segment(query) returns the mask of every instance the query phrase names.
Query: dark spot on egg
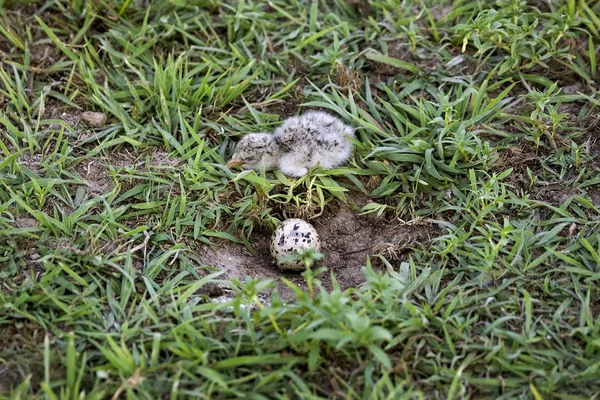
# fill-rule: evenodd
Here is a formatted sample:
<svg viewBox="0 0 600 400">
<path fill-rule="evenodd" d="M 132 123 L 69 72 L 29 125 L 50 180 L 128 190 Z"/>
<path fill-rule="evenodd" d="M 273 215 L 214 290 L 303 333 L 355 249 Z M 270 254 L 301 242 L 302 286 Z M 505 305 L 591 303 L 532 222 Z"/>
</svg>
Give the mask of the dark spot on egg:
<svg viewBox="0 0 600 400">
<path fill-rule="evenodd" d="M 285 237 L 282 235 L 279 240 L 279 241 L 278 245 L 281 246 L 283 246 L 285 242 Z"/>
</svg>

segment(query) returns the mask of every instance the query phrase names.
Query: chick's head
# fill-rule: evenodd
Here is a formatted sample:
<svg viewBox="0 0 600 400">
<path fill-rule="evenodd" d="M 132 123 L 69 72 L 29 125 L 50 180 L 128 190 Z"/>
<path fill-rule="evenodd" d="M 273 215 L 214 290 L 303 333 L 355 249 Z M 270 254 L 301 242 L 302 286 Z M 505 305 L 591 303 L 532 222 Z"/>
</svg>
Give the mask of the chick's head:
<svg viewBox="0 0 600 400">
<path fill-rule="evenodd" d="M 250 169 L 259 170 L 262 166 L 267 170 L 272 169 L 276 167 L 280 156 L 279 148 L 272 135 L 268 133 L 252 133 L 243 137 L 237 145 L 234 153 L 226 167 L 240 166 L 244 169 Z"/>
</svg>

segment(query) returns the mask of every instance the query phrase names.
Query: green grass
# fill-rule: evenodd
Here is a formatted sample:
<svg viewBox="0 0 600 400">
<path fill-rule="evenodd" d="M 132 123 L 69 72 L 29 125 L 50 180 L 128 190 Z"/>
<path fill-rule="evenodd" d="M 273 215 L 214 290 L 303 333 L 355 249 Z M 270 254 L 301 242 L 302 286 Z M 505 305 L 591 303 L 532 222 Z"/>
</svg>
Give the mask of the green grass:
<svg viewBox="0 0 600 400">
<path fill-rule="evenodd" d="M 0 0 L 0 398 L 345 398 L 481 398 L 584 399 L 600 397 L 600 141 L 597 54 L 600 47 L 600 1 L 379 1 L 59 0 Z M 357 214 L 377 214 L 385 221 L 420 219 L 435 222 L 441 229 L 428 245 L 416 246 L 403 261 L 381 254 L 364 260 L 365 284 L 356 288 L 324 290 L 321 282 L 330 272 L 306 269 L 307 292 L 282 277 L 294 294 L 292 301 L 265 297 L 275 281 L 225 279 L 215 267 L 201 264 L 195 249 L 222 239 L 249 245 L 256 231 L 273 229 L 286 212 L 306 217 L 328 212 L 360 194 L 371 199 Z M 231 172 L 224 166 L 234 143 L 246 133 L 274 129 L 284 117 L 307 107 L 330 109 L 357 129 L 356 151 L 348 164 L 333 171 L 314 170 L 301 179 L 290 179 L 279 173 Z M 91 128 L 79 120 L 82 111 L 104 112 L 108 124 Z M 231 299 L 214 302 L 204 289 L 216 284 L 232 288 Z"/>
</svg>

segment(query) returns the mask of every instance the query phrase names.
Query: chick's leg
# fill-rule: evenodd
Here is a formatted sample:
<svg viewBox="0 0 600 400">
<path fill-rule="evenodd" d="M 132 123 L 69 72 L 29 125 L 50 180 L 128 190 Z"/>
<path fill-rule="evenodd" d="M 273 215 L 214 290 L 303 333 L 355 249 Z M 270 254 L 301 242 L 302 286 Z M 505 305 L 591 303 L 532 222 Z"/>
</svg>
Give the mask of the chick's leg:
<svg viewBox="0 0 600 400">
<path fill-rule="evenodd" d="M 302 177 L 308 173 L 308 168 L 303 164 L 301 159 L 294 154 L 286 154 L 281 157 L 279 164 L 279 168 L 281 172 L 288 176 L 295 177 Z"/>
</svg>

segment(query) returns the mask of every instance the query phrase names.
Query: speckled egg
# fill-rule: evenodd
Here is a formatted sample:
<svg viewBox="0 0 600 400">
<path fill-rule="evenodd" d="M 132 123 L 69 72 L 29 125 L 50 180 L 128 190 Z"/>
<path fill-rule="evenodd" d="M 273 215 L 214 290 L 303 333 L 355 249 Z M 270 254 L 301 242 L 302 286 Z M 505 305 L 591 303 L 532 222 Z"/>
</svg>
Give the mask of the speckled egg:
<svg viewBox="0 0 600 400">
<path fill-rule="evenodd" d="M 304 220 L 298 219 L 289 219 L 284 221 L 280 224 L 272 235 L 270 247 L 271 254 L 277 261 L 278 266 L 283 269 L 290 270 L 303 270 L 305 267 L 301 261 L 293 262 L 282 262 L 281 258 L 292 255 L 295 250 L 301 252 L 310 248 L 320 251 L 320 241 L 317 233 L 313 226 Z"/>
</svg>

